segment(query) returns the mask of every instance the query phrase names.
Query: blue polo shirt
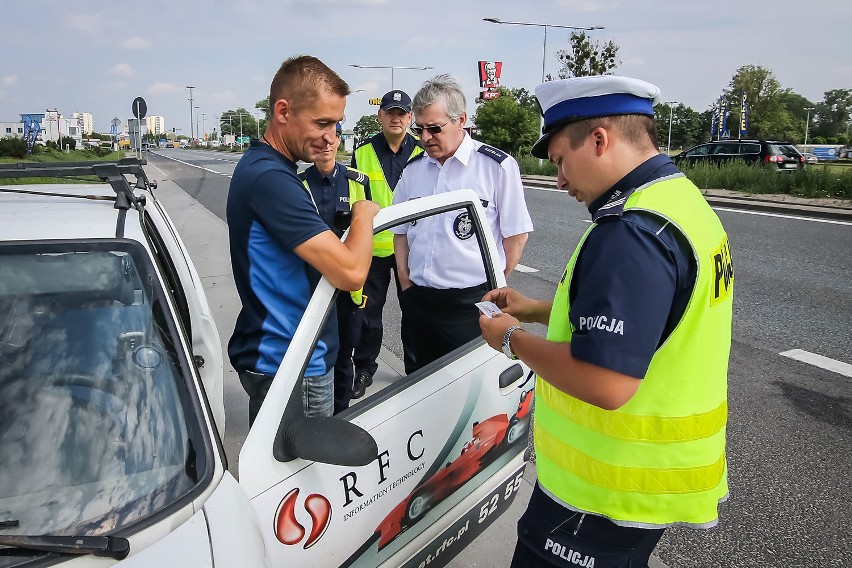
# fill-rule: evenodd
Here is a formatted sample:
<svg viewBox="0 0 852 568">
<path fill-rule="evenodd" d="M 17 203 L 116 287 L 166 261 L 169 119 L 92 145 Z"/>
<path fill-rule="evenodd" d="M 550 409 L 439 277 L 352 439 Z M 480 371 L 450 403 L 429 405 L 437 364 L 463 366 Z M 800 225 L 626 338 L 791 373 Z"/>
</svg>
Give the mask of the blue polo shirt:
<svg viewBox="0 0 852 568">
<path fill-rule="evenodd" d="M 391 189 L 394 190 L 411 155 L 414 150 L 419 144 L 418 140 L 408 132 L 405 136 L 398 152 L 393 152 L 385 138 L 384 133 L 380 132 L 371 138 L 367 143 L 372 144 L 383 172 L 386 181 Z M 358 169 L 355 152 L 353 152 L 351 163 L 351 167 Z"/>
<path fill-rule="evenodd" d="M 571 346 L 573 356 L 583 361 L 637 378 L 644 377 L 654 353 L 675 327 L 686 309 L 697 275 L 697 264 L 689 242 L 679 230 L 659 216 L 646 212 L 622 209 L 625 200 L 636 188 L 680 172 L 668 157 L 662 154 L 649 159 L 629 173 L 589 206 L 589 210 L 597 226 L 591 231 L 580 252 L 572 275 L 569 318 L 574 328 Z M 614 324 L 603 329 L 585 324 L 597 316 L 604 316 Z"/>
<path fill-rule="evenodd" d="M 276 372 L 320 278 L 320 273 L 293 252 L 294 248 L 329 228 L 318 213 L 310 194 L 298 178 L 296 164 L 266 144 L 253 140 L 234 170 L 226 207 L 233 275 L 242 306 L 227 350 L 234 369 L 269 374 Z M 329 318 L 314 349 L 305 372 L 306 377 L 325 375 L 333 366 L 338 350 L 336 318 Z"/>
</svg>

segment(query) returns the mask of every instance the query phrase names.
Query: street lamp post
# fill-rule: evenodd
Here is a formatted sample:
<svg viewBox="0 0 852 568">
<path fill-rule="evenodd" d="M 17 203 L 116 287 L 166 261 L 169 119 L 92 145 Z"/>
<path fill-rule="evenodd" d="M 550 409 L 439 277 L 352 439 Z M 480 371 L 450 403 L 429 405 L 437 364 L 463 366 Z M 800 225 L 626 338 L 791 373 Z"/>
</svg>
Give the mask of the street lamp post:
<svg viewBox="0 0 852 568">
<path fill-rule="evenodd" d="M 807 146 L 808 139 L 809 119 L 810 111 L 811 111 L 815 109 L 815 107 L 805 107 L 806 113 L 806 126 L 805 133 L 804 146 Z M 808 151 L 806 147 L 804 151 Z"/>
<path fill-rule="evenodd" d="M 672 126 L 673 116 L 673 105 L 678 103 L 678 101 L 668 101 L 666 102 L 670 107 L 670 116 L 668 132 L 667 153 L 668 154 L 670 153 L 671 139 Z"/>
<path fill-rule="evenodd" d="M 403 66 L 377 66 L 369 65 L 351 64 L 348 66 L 352 67 L 366 69 L 391 69 L 391 90 L 394 90 L 394 69 L 419 70 L 429 70 L 434 68 L 430 66 L 421 67 Z"/>
<path fill-rule="evenodd" d="M 198 116 L 196 113 L 195 133 L 195 137 L 192 142 L 193 142 L 193 146 L 198 146 L 198 140 L 197 140 L 200 130 L 199 132 L 198 123 Z M 197 106 L 196 106 L 192 108 L 198 109 L 201 107 Z"/>
<path fill-rule="evenodd" d="M 588 31 L 605 29 L 604 26 L 593 26 L 587 27 L 569 26 L 553 24 L 546 24 L 527 22 L 504 21 L 497 18 L 484 18 L 481 20 L 492 23 L 497 24 L 519 25 L 540 27 L 544 28 L 543 48 L 542 63 L 541 82 L 545 82 L 545 66 L 546 54 L 547 32 L 547 27 L 566 29 Z"/>
<path fill-rule="evenodd" d="M 206 141 L 206 130 L 205 117 L 205 113 L 200 113 L 201 115 L 201 122 L 202 126 L 201 135 L 202 139 Z"/>
<path fill-rule="evenodd" d="M 190 115 L 190 124 L 191 132 L 190 139 L 194 138 L 192 132 L 193 116 L 193 99 L 192 90 L 197 87 L 193 86 L 186 86 L 187 89 L 189 89 L 189 93 Z"/>
</svg>

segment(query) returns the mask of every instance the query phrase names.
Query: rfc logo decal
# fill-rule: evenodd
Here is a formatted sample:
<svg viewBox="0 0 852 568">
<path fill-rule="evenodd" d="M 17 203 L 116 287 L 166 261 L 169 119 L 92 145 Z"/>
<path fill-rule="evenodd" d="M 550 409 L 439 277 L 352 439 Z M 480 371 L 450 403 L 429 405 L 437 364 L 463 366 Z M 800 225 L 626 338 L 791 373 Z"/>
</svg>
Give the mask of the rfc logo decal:
<svg viewBox="0 0 852 568">
<path fill-rule="evenodd" d="M 457 216 L 453 223 L 453 230 L 456 237 L 462 240 L 469 239 L 473 234 L 473 226 L 468 213 L 464 212 Z"/>
<path fill-rule="evenodd" d="M 286 545 L 295 545 L 301 543 L 307 532 L 295 517 L 295 510 L 299 489 L 297 488 L 290 491 L 282 500 L 275 515 L 275 535 L 280 542 Z M 310 516 L 312 522 L 312 526 L 307 538 L 302 548 L 307 549 L 314 545 L 324 534 L 330 523 L 332 511 L 330 501 L 321 494 L 311 494 L 304 501 L 304 507 Z"/>
<path fill-rule="evenodd" d="M 732 258 L 727 238 L 725 237 L 719 247 L 713 253 L 713 269 L 714 271 L 710 302 L 710 306 L 714 306 L 726 300 L 733 288 L 734 272 Z"/>
</svg>

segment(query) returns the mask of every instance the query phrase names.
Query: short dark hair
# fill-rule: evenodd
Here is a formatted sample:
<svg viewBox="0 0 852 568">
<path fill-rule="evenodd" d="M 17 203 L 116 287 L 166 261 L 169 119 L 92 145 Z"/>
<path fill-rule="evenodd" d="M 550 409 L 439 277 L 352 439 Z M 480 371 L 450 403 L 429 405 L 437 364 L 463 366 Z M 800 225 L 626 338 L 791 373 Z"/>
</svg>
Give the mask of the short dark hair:
<svg viewBox="0 0 852 568">
<path fill-rule="evenodd" d="M 278 99 L 286 99 L 297 112 L 319 94 L 320 90 L 346 98 L 350 93 L 350 87 L 339 75 L 316 57 L 304 55 L 300 55 L 289 58 L 283 62 L 273 79 L 270 88 L 269 107 L 273 109 Z"/>
<path fill-rule="evenodd" d="M 568 137 L 571 148 L 576 150 L 582 145 L 587 135 L 596 128 L 600 127 L 617 129 L 628 143 L 641 147 L 650 144 L 655 150 L 657 146 L 657 140 L 655 123 L 652 117 L 640 114 L 628 114 L 585 119 L 571 124 L 564 128 L 564 134 Z"/>
</svg>

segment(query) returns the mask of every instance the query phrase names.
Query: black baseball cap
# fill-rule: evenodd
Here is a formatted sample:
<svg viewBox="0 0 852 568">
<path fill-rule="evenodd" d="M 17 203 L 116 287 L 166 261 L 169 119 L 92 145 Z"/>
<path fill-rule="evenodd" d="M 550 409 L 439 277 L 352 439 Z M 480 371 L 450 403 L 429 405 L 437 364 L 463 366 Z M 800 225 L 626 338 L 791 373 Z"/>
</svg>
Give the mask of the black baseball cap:
<svg viewBox="0 0 852 568">
<path fill-rule="evenodd" d="M 381 100 L 380 110 L 385 111 L 395 108 L 401 109 L 407 113 L 411 113 L 411 99 L 404 91 L 396 90 L 392 90 L 384 95 Z"/>
</svg>

